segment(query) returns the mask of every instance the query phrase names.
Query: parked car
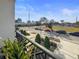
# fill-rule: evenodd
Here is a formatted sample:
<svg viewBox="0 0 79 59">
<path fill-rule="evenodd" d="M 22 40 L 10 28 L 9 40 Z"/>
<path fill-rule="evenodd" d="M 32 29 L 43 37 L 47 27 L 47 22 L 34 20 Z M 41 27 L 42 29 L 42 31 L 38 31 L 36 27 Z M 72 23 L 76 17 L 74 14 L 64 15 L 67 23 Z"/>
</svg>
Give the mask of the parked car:
<svg viewBox="0 0 79 59">
<path fill-rule="evenodd" d="M 35 30 L 39 30 L 41 31 L 43 30 L 39 28 L 35 28 Z"/>
<path fill-rule="evenodd" d="M 58 30 L 60 31 L 55 31 L 56 33 L 63 34 L 67 34 L 67 32 L 63 30 Z"/>
<path fill-rule="evenodd" d="M 77 36 L 79 37 L 79 32 L 75 32 L 73 33 L 69 33 L 70 35 Z"/>
<path fill-rule="evenodd" d="M 47 32 L 53 32 L 53 30 L 51 30 L 46 29 L 46 30 L 43 31 Z"/>
</svg>

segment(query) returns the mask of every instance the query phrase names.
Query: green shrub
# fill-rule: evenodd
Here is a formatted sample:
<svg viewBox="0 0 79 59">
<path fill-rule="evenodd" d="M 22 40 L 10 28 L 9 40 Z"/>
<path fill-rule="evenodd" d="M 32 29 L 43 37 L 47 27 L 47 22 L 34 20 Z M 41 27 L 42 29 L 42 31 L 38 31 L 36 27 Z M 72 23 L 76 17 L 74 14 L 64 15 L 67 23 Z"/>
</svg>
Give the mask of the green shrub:
<svg viewBox="0 0 79 59">
<path fill-rule="evenodd" d="M 17 27 L 14 29 L 19 30 L 19 28 Z"/>
<path fill-rule="evenodd" d="M 23 31 L 24 33 L 22 34 L 27 35 L 26 31 L 25 30 Z"/>
<path fill-rule="evenodd" d="M 20 30 L 20 31 L 22 34 L 28 36 L 26 35 L 31 35 L 24 30 Z"/>
<path fill-rule="evenodd" d="M 19 31 L 23 34 L 24 34 L 24 31 L 22 30 Z"/>
<path fill-rule="evenodd" d="M 2 50 L 3 55 L 4 53 L 5 59 L 29 59 L 29 56 L 25 53 L 24 48 L 24 46 L 17 41 L 12 42 L 9 40 L 5 41 L 4 42 L 4 48 L 3 46 Z"/>
<path fill-rule="evenodd" d="M 44 46 L 48 49 L 50 49 L 50 41 L 48 37 L 47 36 L 45 37 Z"/>
<path fill-rule="evenodd" d="M 37 34 L 35 39 L 35 43 L 36 42 L 40 44 L 41 42 L 41 38 L 39 34 Z"/>
</svg>

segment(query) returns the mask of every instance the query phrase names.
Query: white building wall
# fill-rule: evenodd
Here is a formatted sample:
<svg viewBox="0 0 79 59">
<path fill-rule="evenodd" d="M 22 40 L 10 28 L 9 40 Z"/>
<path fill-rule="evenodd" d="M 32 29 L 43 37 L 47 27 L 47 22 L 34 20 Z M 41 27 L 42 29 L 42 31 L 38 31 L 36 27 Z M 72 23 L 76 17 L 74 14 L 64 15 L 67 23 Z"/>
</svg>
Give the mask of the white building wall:
<svg viewBox="0 0 79 59">
<path fill-rule="evenodd" d="M 14 39 L 15 33 L 15 22 L 14 24 L 15 20 L 15 0 L 0 0 L 0 36 L 3 40 L 9 38 Z"/>
</svg>

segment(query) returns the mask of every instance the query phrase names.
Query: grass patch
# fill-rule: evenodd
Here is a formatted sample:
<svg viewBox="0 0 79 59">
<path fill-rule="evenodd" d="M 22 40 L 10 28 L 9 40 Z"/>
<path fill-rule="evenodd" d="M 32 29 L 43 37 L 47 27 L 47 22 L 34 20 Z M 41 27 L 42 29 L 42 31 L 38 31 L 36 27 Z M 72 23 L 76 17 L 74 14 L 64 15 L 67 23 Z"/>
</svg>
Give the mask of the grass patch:
<svg viewBox="0 0 79 59">
<path fill-rule="evenodd" d="M 79 27 L 73 27 L 61 26 L 53 26 L 52 29 L 56 31 L 61 30 L 63 30 L 67 32 L 79 32 Z"/>
</svg>

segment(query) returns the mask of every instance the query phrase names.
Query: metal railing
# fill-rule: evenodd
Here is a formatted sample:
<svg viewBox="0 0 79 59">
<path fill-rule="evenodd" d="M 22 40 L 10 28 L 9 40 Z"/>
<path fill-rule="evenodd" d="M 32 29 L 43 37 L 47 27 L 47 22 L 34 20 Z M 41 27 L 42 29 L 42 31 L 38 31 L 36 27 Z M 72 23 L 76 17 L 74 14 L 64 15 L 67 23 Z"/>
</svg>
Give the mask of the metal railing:
<svg viewBox="0 0 79 59">
<path fill-rule="evenodd" d="M 37 47 L 43 51 L 49 56 L 53 59 L 63 59 L 61 57 L 49 50 L 44 47 L 31 39 L 27 39 L 27 40 Z M 15 32 L 18 33 L 21 37 L 22 39 L 22 36 L 25 40 L 26 38 L 27 37 L 18 31 Z"/>
</svg>

